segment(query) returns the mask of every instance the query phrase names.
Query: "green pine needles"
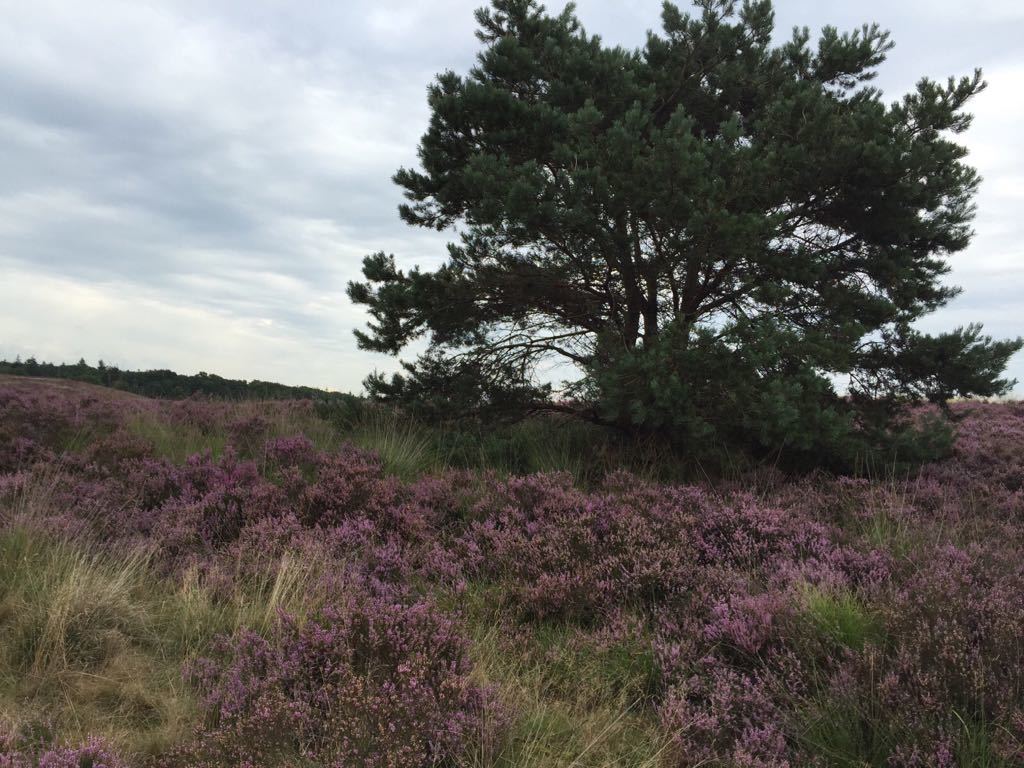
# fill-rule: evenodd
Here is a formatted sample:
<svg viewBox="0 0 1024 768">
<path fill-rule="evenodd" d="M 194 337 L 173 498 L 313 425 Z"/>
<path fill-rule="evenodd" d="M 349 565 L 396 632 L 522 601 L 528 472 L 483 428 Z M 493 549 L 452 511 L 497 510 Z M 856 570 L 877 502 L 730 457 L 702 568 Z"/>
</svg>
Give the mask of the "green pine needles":
<svg viewBox="0 0 1024 768">
<path fill-rule="evenodd" d="M 965 106 L 984 86 L 980 72 L 944 84 L 922 79 L 913 93 L 890 105 L 870 83 L 892 45 L 887 33 L 874 24 L 846 34 L 827 26 L 815 45 L 805 28 L 780 47 L 772 44 L 774 13 L 769 0 L 701 0 L 690 15 L 666 2 L 660 31 L 638 50 L 609 47 L 583 30 L 571 7 L 554 16 L 532 0 L 497 0 L 477 13 L 482 50 L 469 74 L 443 73 L 429 89 L 430 124 L 420 143 L 421 169 L 400 169 L 394 177 L 409 199 L 399 212 L 408 224 L 457 232 L 446 262 L 435 271 L 398 270 L 393 256 L 378 252 L 364 260 L 364 282 L 349 284 L 350 298 L 368 308 L 372 321 L 357 337 L 362 348 L 393 354 L 425 336 L 429 352 L 398 377 L 368 379 L 370 395 L 396 402 L 428 401 L 433 415 L 554 408 L 631 431 L 660 433 L 685 447 L 721 446 L 846 466 L 889 444 L 904 430 L 895 421 L 906 403 L 1003 394 L 1012 386 L 1001 374 L 1022 340 L 994 341 L 974 325 L 937 336 L 922 335 L 913 325 L 959 293 L 941 280 L 949 271 L 947 257 L 969 245 L 978 179 L 956 137 L 971 124 Z M 542 372 L 560 362 L 579 374 L 555 400 Z"/>
</svg>

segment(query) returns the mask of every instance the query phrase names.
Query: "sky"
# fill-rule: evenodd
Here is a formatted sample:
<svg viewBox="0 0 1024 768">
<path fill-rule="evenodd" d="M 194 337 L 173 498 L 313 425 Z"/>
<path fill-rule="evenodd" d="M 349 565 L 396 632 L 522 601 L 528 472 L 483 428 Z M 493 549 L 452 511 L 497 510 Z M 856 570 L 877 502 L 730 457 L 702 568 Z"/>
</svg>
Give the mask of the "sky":
<svg viewBox="0 0 1024 768">
<path fill-rule="evenodd" d="M 394 253 L 401 266 L 437 266 L 449 235 L 410 228 L 396 216 L 402 193 L 389 179 L 398 167 L 415 165 L 417 141 L 427 126 L 426 86 L 442 70 L 467 71 L 478 49 L 472 12 L 484 0 L 92 0 L 0 0 L 0 269 L 0 357 L 74 362 L 81 357 L 133 369 L 160 368 L 356 391 L 369 371 L 397 369 L 394 358 L 358 350 L 352 333 L 367 317 L 345 297 L 346 282 L 359 276 L 362 256 L 380 250 Z M 874 20 L 890 30 L 897 45 L 875 81 L 891 102 L 923 76 L 943 79 L 982 67 L 990 87 L 973 102 L 974 124 L 963 140 L 983 178 L 972 246 L 952 259 L 952 279 L 965 293 L 920 326 L 933 333 L 978 320 L 996 338 L 1024 334 L 1024 45 L 1024 4 L 1018 0 L 776 0 L 778 35 L 785 39 L 794 25 L 850 29 Z M 612 43 L 636 48 L 659 22 L 658 0 L 578 0 L 577 12 L 587 30 Z M 1012 360 L 1010 374 L 1024 381 L 1024 354 Z"/>
</svg>

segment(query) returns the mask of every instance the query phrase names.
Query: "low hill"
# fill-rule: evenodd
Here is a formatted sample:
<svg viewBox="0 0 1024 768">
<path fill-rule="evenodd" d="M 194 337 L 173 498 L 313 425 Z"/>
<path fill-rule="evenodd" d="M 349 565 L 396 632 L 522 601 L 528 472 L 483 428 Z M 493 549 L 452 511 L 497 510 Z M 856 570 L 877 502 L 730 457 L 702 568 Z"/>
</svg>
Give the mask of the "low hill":
<svg viewBox="0 0 1024 768">
<path fill-rule="evenodd" d="M 258 380 L 235 380 L 204 372 L 193 375 L 180 374 L 166 369 L 130 371 L 106 365 L 101 361 L 94 367 L 82 360 L 75 364 L 39 362 L 34 357 L 23 361 L 0 360 L 0 375 L 58 379 L 82 382 L 152 397 L 178 399 L 199 395 L 225 399 L 300 399 L 331 400 L 351 398 L 352 395 L 303 386 L 294 386 Z"/>
<path fill-rule="evenodd" d="M 153 399 L 71 381 L 4 377 L 0 379 L 0 766 L 189 768 L 243 765 L 450 766 L 454 768 L 680 768 L 684 766 L 1019 766 L 1024 764 L 1024 555 L 1024 406 L 1017 403 L 954 403 L 957 437 L 952 457 L 905 476 L 891 471 L 883 477 L 784 476 L 774 466 L 713 483 L 668 483 L 614 470 L 583 487 L 568 473 L 452 470 L 447 452 L 396 477 L 395 457 L 424 450 L 402 419 L 344 432 L 306 400 Z M 541 421 L 535 445 L 552 447 L 566 427 Z"/>
</svg>

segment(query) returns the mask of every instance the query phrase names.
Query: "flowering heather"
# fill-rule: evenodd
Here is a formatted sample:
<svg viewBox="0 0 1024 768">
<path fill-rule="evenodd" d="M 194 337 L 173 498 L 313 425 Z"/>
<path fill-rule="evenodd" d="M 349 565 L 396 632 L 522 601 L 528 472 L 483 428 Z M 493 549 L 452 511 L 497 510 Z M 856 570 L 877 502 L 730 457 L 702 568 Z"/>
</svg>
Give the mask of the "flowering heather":
<svg viewBox="0 0 1024 768">
<path fill-rule="evenodd" d="M 75 747 L 53 747 L 44 749 L 40 752 L 34 752 L 27 748 L 16 748 L 14 739 L 0 736 L 0 768 L 127 768 L 128 764 L 114 753 L 99 739 L 91 737 L 84 743 Z"/>
<path fill-rule="evenodd" d="M 488 472 L 446 471 L 406 482 L 389 475 L 378 455 L 340 441 L 325 450 L 308 403 L 265 404 L 256 409 L 198 400 L 168 403 L 129 397 L 116 403 L 68 388 L 28 390 L 3 384 L 0 393 L 0 522 L 73 542 L 101 558 L 140 550 L 161 589 L 187 603 L 186 615 L 221 616 L 243 603 L 230 620 L 209 619 L 212 628 L 175 627 L 188 640 L 180 659 L 194 716 L 172 743 L 137 761 L 171 765 L 524 765 L 566 739 L 555 712 L 576 728 L 593 727 L 584 764 L 779 766 L 826 765 L 1020 765 L 1024 760 L 1024 408 L 1016 404 L 954 405 L 959 433 L 953 457 L 907 477 L 857 478 L 761 476 L 751 483 L 664 485 L 616 472 L 588 489 L 557 473 L 504 477 Z M 0 766 L 66 765 L 95 749 L 94 765 L 119 764 L 93 740 L 74 753 L 77 736 L 55 734 L 52 744 L 0 754 Z M 627 749 L 606 736 L 625 727 L 640 733 Z M 197 449 L 181 457 L 165 436 L 181 436 Z M 17 717 L 17 704 L 0 689 L 0 715 Z M 587 727 L 602 707 L 621 707 Z M 623 702 L 607 698 L 624 689 L 636 698 Z M 0 632 L 9 607 L 0 591 Z"/>
<path fill-rule="evenodd" d="M 487 731 L 488 708 L 493 709 L 486 692 L 470 680 L 469 650 L 456 622 L 423 601 L 403 605 L 390 595 L 346 595 L 303 624 L 284 613 L 269 640 L 249 631 L 221 641 L 215 657 L 200 659 L 191 666 L 190 675 L 202 693 L 209 724 L 190 758 L 211 765 L 249 763 L 262 765 L 284 756 L 299 756 L 323 765 L 410 766 L 432 765 L 459 757 L 465 743 Z"/>
</svg>

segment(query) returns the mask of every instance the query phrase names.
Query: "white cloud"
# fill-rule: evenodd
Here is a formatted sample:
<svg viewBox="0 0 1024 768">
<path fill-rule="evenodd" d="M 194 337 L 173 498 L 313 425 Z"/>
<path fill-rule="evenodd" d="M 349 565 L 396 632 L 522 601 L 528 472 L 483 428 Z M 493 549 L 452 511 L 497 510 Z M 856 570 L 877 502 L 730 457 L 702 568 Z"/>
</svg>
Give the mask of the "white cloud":
<svg viewBox="0 0 1024 768">
<path fill-rule="evenodd" d="M 157 291 L 140 291 L 138 286 L 120 283 L 91 284 L 19 270 L 6 271 L 12 279 L 0 283 L 0 304 L 17 310 L 4 315 L 4 341 L 0 342 L 0 353 L 12 357 L 34 355 L 40 359 L 73 361 L 80 356 L 126 367 L 169 368 L 188 374 L 203 370 L 234 378 L 263 378 L 287 383 L 336 388 L 348 370 L 362 368 L 363 360 L 350 346 L 335 339 L 312 336 L 303 339 L 301 355 L 296 355 L 295 333 L 283 332 L 273 318 L 170 301 Z M 316 306 L 318 311 L 337 324 L 352 322 L 338 302 Z M 72 348 L 66 340 L 75 340 Z"/>
</svg>

